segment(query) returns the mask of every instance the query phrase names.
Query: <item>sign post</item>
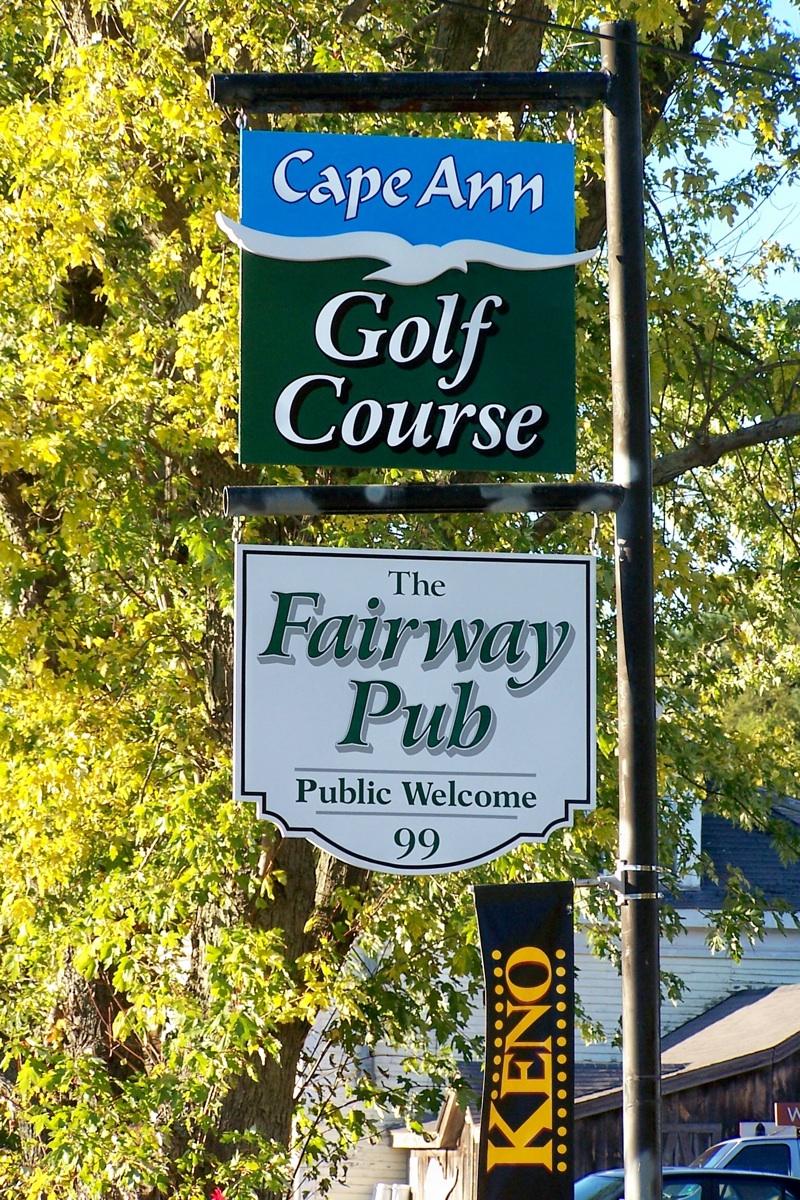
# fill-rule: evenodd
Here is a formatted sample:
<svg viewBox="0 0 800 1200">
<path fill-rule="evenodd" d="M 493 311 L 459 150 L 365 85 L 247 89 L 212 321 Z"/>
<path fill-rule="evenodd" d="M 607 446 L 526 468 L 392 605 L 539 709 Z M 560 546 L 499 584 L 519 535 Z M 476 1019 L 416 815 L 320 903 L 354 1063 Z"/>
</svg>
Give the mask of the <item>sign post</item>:
<svg viewBox="0 0 800 1200">
<path fill-rule="evenodd" d="M 609 292 L 615 481 L 625 487 L 625 498 L 616 515 L 617 653 L 620 810 L 618 871 L 623 883 L 620 905 L 622 953 L 623 1137 L 626 1200 L 654 1200 L 661 1195 L 660 983 L 659 970 L 658 802 L 656 774 L 656 720 L 649 372 L 643 200 L 643 161 L 636 25 L 629 20 L 601 25 L 603 65 L 612 79 L 604 115 L 608 228 Z"/>
<path fill-rule="evenodd" d="M 636 27 L 632 21 L 617 21 L 600 27 L 604 71 L 573 74 L 501 74 L 481 73 L 397 75 L 215 76 L 210 91 L 216 103 L 261 112 L 458 111 L 482 112 L 524 106 L 535 111 L 566 111 L 604 100 L 606 155 L 615 477 L 625 494 L 616 528 L 617 597 L 619 642 L 620 875 L 622 879 L 622 943 L 625 1184 L 628 1200 L 660 1200 L 661 1188 L 658 894 L 657 889 L 657 800 L 655 770 L 655 709 L 651 483 L 645 269 L 643 223 L 643 174 Z M 364 505 L 376 513 L 382 505 L 372 489 L 364 488 Z M 291 511 L 309 511 L 297 493 L 304 489 L 292 489 Z M 256 501 L 250 511 L 263 512 L 263 506 Z M 389 500 L 384 511 L 399 511 Z"/>
</svg>

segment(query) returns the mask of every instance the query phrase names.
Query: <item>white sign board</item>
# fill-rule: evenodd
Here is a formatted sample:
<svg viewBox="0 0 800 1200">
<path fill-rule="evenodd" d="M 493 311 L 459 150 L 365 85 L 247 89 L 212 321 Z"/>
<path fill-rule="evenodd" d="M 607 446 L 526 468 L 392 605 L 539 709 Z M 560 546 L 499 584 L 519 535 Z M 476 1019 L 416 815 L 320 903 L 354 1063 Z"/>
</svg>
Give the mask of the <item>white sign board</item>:
<svg viewBox="0 0 800 1200">
<path fill-rule="evenodd" d="M 236 799 L 257 801 L 260 815 L 275 822 L 287 836 L 302 836 L 352 864 L 395 873 L 434 874 L 489 861 L 520 842 L 542 840 L 554 829 L 571 824 L 574 810 L 594 804 L 594 562 L 592 558 L 313 549 L 238 545 L 236 568 L 234 771 Z"/>
</svg>

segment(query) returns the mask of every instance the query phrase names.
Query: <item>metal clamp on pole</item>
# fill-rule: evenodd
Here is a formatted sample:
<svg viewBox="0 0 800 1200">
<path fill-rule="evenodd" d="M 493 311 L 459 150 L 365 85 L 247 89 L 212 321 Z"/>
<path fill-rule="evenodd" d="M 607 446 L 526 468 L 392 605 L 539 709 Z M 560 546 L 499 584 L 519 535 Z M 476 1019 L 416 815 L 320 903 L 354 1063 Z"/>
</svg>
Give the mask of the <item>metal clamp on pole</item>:
<svg viewBox="0 0 800 1200">
<path fill-rule="evenodd" d="M 619 890 L 618 903 L 623 904 L 633 900 L 661 900 L 665 897 L 662 891 L 645 892 L 641 891 L 627 891 L 627 876 L 636 873 L 651 873 L 658 877 L 660 869 L 657 865 L 642 865 L 617 862 L 617 872 L 622 882 L 622 886 Z"/>
<path fill-rule="evenodd" d="M 622 890 L 622 881 L 617 875 L 607 874 L 598 875 L 600 876 L 573 880 L 573 886 L 576 888 L 582 888 L 601 887 L 618 892 Z"/>
<path fill-rule="evenodd" d="M 627 875 L 632 873 L 649 872 L 658 875 L 660 867 L 652 865 L 640 865 L 617 862 L 615 874 L 602 874 L 596 877 L 574 880 L 572 885 L 577 888 L 596 887 L 604 887 L 617 893 L 617 900 L 620 905 L 632 900 L 660 900 L 665 897 L 662 891 L 648 892 L 627 892 Z"/>
</svg>

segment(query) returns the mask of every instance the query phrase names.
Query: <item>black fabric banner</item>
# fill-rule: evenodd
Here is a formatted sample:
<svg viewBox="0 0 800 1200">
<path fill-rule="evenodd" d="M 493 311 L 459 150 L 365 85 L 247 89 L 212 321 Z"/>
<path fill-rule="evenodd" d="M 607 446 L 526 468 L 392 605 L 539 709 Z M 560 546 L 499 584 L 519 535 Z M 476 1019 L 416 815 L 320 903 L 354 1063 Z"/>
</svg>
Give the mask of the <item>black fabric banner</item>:
<svg viewBox="0 0 800 1200">
<path fill-rule="evenodd" d="M 573 1200 L 573 1129 L 574 1011 L 573 886 L 570 882 L 476 886 L 475 896 L 486 985 L 486 1060 L 481 1120 L 477 1200 Z"/>
</svg>

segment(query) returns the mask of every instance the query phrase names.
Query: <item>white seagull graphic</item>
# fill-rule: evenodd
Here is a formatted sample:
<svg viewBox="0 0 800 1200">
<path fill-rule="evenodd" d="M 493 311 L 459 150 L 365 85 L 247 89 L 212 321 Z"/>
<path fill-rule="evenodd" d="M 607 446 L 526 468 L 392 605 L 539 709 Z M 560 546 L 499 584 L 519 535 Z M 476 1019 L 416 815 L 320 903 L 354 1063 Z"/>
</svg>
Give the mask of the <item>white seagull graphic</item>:
<svg viewBox="0 0 800 1200">
<path fill-rule="evenodd" d="M 455 240 L 442 246 L 427 244 L 415 245 L 394 234 L 370 231 L 350 232 L 326 236 L 292 237 L 256 230 L 240 224 L 217 211 L 216 220 L 221 230 L 240 248 L 258 256 L 294 261 L 323 261 L 350 258 L 370 258 L 385 262 L 387 266 L 367 275 L 365 279 L 405 285 L 421 284 L 433 280 L 448 270 L 455 269 L 466 272 L 470 263 L 483 263 L 511 270 L 526 271 L 548 270 L 587 262 L 598 253 L 598 249 L 559 255 L 528 252 L 495 243 L 472 239 Z"/>
</svg>

